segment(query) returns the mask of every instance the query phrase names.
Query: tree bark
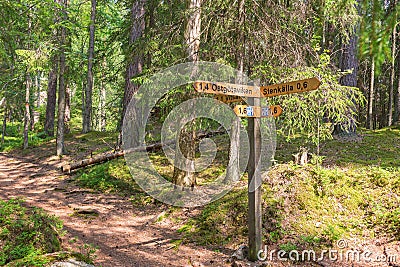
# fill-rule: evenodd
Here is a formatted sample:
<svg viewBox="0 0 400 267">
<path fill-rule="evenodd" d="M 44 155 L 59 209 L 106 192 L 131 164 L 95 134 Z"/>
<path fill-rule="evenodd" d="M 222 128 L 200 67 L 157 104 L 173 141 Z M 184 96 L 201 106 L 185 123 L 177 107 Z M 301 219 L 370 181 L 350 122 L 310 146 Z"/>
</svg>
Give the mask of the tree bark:
<svg viewBox="0 0 400 267">
<path fill-rule="evenodd" d="M 71 112 L 71 89 L 68 85 L 68 81 L 65 79 L 65 107 L 64 126 L 64 132 L 65 134 L 69 134 L 71 130 L 70 128 Z"/>
<path fill-rule="evenodd" d="M 185 36 L 187 47 L 188 62 L 197 62 L 199 59 L 200 33 L 201 35 L 201 4 L 202 0 L 189 0 L 189 11 L 190 13 L 186 28 Z"/>
<path fill-rule="evenodd" d="M 196 183 L 195 174 L 194 176 L 195 168 L 194 162 L 195 156 L 195 141 L 196 137 L 195 126 L 195 121 L 193 121 L 188 123 L 188 125 L 184 126 L 179 135 L 177 135 L 176 145 L 176 150 L 181 150 L 181 153 L 175 153 L 173 180 L 174 184 L 181 186 L 194 187 Z M 201 28 L 201 0 L 189 0 L 189 5 L 188 7 L 190 14 L 187 22 L 185 34 L 187 57 L 189 62 L 197 62 L 199 59 L 199 51 Z M 196 75 L 196 67 L 192 75 L 192 76 Z"/>
<path fill-rule="evenodd" d="M 29 74 L 26 74 L 26 81 L 25 104 L 24 123 L 24 130 L 23 135 L 24 137 L 23 148 L 26 149 L 28 148 L 28 136 L 30 125 L 30 94 L 32 82 L 31 78 Z"/>
<path fill-rule="evenodd" d="M 66 88 L 65 81 L 66 59 L 65 53 L 66 37 L 66 29 L 63 25 L 61 28 L 60 41 L 60 60 L 59 65 L 60 67 L 59 71 L 58 106 L 58 121 L 57 132 L 56 151 L 58 156 L 62 156 L 65 152 L 64 135 L 64 125 L 66 102 Z M 66 14 L 67 0 L 60 0 L 60 4 L 62 5 L 63 20 L 66 20 Z"/>
<path fill-rule="evenodd" d="M 398 47 L 396 48 L 397 52 L 396 63 L 397 61 L 397 81 L 398 81 L 396 90 L 395 88 L 394 90 L 394 106 L 393 123 L 394 123 L 398 124 L 400 120 L 400 52 L 399 54 L 400 46 L 400 30 L 396 28 L 400 26 L 400 24 L 397 24 L 395 29 L 396 33 L 397 33 L 395 38 L 397 38 L 396 44 Z"/>
<path fill-rule="evenodd" d="M 139 84 L 132 82 L 132 78 L 142 73 L 143 63 L 143 54 L 139 52 L 135 52 L 133 57 L 133 61 L 128 59 L 128 63 L 126 69 L 125 80 L 125 84 L 124 95 L 122 103 L 122 112 L 118 128 L 119 132 L 119 136 L 117 142 L 117 146 L 120 147 L 121 146 L 122 138 L 121 139 L 123 121 L 129 104 L 134 94 L 139 88 Z M 131 46 L 143 35 L 145 28 L 145 7 L 147 0 L 135 0 L 132 6 L 131 13 L 131 24 L 129 40 L 129 46 Z M 131 58 L 130 55 L 127 55 L 128 58 Z"/>
<path fill-rule="evenodd" d="M 88 159 L 72 162 L 61 167 L 63 172 L 70 172 L 76 169 L 88 166 L 94 164 L 99 163 L 110 160 L 120 157 L 124 156 L 125 151 L 119 151 L 107 152 L 100 154 L 94 156 Z M 164 145 L 172 145 L 175 141 L 173 140 L 169 142 L 161 143 L 162 142 L 151 144 L 146 146 L 146 152 L 155 151 L 162 149 Z M 206 138 L 225 133 L 224 131 L 213 131 L 206 133 L 198 133 L 196 138 Z M 141 147 L 132 147 L 128 152 L 140 151 L 144 148 Z"/>
<path fill-rule="evenodd" d="M 2 130 L 2 135 L 1 144 L 4 144 L 5 137 L 6 133 L 7 121 L 7 116 L 8 116 L 10 115 L 6 112 L 8 111 L 7 108 L 5 108 L 3 121 Z"/>
<path fill-rule="evenodd" d="M 99 121 L 98 126 L 99 124 L 99 130 L 103 132 L 106 131 L 106 114 L 105 110 L 106 98 L 106 88 L 103 79 L 101 79 L 100 83 L 100 87 L 99 106 Z M 102 69 L 105 70 L 106 66 L 106 61 L 104 60 L 102 65 Z M 105 73 L 103 73 L 103 77 L 105 77 Z"/>
<path fill-rule="evenodd" d="M 47 94 L 46 117 L 45 126 L 45 131 L 47 135 L 48 136 L 53 137 L 54 135 L 55 109 L 56 107 L 56 98 L 57 84 L 58 64 L 58 60 L 59 60 L 57 56 L 53 56 L 53 64 L 52 68 L 49 73 L 48 85 Z"/>
<path fill-rule="evenodd" d="M 36 101 L 35 105 L 38 109 L 40 106 L 42 101 L 41 96 L 41 85 L 40 81 L 41 77 L 41 71 L 38 71 L 37 75 L 35 75 L 35 80 L 36 96 Z"/>
<path fill-rule="evenodd" d="M 239 172 L 239 160 L 240 138 L 240 133 L 241 119 L 238 117 L 233 123 L 231 127 L 230 138 L 229 164 L 226 173 L 225 182 L 237 181 L 240 179 Z M 244 67 L 245 43 L 244 31 L 243 26 L 244 28 L 245 9 L 244 11 L 245 4 L 245 0 L 240 0 L 238 3 L 239 27 L 239 41 L 240 45 L 238 45 L 239 49 L 237 52 L 237 61 L 238 69 L 240 73 L 239 75 L 243 75 Z M 242 84 L 242 77 L 238 77 L 235 83 Z"/>
<path fill-rule="evenodd" d="M 125 82 L 125 88 L 124 93 L 123 104 L 122 121 L 124 116 L 126 112 L 127 107 L 134 93 L 138 90 L 139 86 L 132 82 L 132 77 L 133 78 L 142 72 L 143 62 L 143 56 L 135 52 L 134 60 L 129 62 L 126 69 Z M 133 4 L 131 12 L 131 27 L 129 41 L 129 45 L 134 44 L 142 35 L 144 31 L 145 27 L 145 18 L 144 20 L 145 11 L 144 7 L 147 0 L 136 0 Z"/>
<path fill-rule="evenodd" d="M 390 83 L 389 92 L 389 96 L 388 117 L 388 126 L 391 126 L 393 123 L 393 117 L 394 109 L 393 111 L 394 105 L 394 90 L 395 70 L 396 49 L 396 44 L 397 34 L 396 30 L 397 28 L 397 24 L 393 27 L 392 36 L 392 51 L 391 72 Z M 395 1 L 392 1 L 392 5 L 391 9 L 393 13 L 393 11 L 396 7 L 397 3 L 397 0 L 393 0 Z"/>
<path fill-rule="evenodd" d="M 351 70 L 352 72 L 340 78 L 340 84 L 344 86 L 357 87 L 358 67 L 359 64 L 357 56 L 358 32 L 358 24 L 353 29 L 348 43 L 342 43 L 342 53 L 340 54 L 339 65 L 341 71 Z M 335 124 L 334 128 L 333 135 L 347 135 L 347 136 L 356 134 L 356 118 L 351 118 L 347 123 L 343 124 Z M 360 0 L 358 0 L 356 6 L 358 11 L 360 9 Z M 353 112 L 350 109 L 349 113 Z"/>
<path fill-rule="evenodd" d="M 92 102 L 93 80 L 93 68 L 94 52 L 95 30 L 96 6 L 96 0 L 91 0 L 91 24 L 89 30 L 89 37 L 88 60 L 88 65 L 87 84 L 85 90 L 85 106 L 83 112 L 83 123 L 82 132 L 85 133 L 91 131 L 92 117 Z"/>
<path fill-rule="evenodd" d="M 371 64 L 370 83 L 369 94 L 368 105 L 367 124 L 367 129 L 373 129 L 374 127 L 374 116 L 373 112 L 374 100 L 374 80 L 375 64 L 375 60 L 373 55 L 371 55 Z"/>
<path fill-rule="evenodd" d="M 47 135 L 47 136 L 54 137 L 54 131 L 55 113 L 56 105 L 57 97 L 56 99 L 57 85 L 57 80 L 59 63 L 59 57 L 58 53 L 54 52 L 54 54 L 51 58 L 51 68 L 49 73 L 48 82 L 47 94 L 46 115 L 46 119 L 44 129 Z M 55 28 L 53 31 L 53 37 L 55 43 L 58 39 L 58 33 Z M 58 21 L 58 15 L 55 15 L 54 22 L 57 23 Z M 53 0 L 57 3 L 58 0 Z M 57 14 L 56 9 L 55 12 Z"/>
</svg>

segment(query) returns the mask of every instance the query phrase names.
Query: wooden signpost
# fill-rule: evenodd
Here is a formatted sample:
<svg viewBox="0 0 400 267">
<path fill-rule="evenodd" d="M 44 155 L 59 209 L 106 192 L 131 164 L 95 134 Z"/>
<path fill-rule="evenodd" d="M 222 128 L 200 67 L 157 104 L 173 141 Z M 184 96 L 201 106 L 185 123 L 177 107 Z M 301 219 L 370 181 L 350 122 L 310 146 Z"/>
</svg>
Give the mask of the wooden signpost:
<svg viewBox="0 0 400 267">
<path fill-rule="evenodd" d="M 258 87 L 245 85 L 205 81 L 197 81 L 193 83 L 194 87 L 197 92 L 216 94 L 227 101 L 237 102 L 232 100 L 228 100 L 229 96 L 237 96 L 248 97 L 248 101 L 249 105 L 238 105 L 234 107 L 234 112 L 240 117 L 247 117 L 248 121 L 248 131 L 250 146 L 250 153 L 248 165 L 248 231 L 249 253 L 249 261 L 258 261 L 257 254 L 262 248 L 262 203 L 261 186 L 254 186 L 261 184 L 261 172 L 259 164 L 261 153 L 261 135 L 260 126 L 262 117 L 278 117 L 282 112 L 281 107 L 277 105 L 264 108 L 260 107 L 260 97 L 270 97 L 294 93 L 300 93 L 315 90 L 319 87 L 320 81 L 316 78 L 312 78 L 296 81 L 272 85 Z"/>
<path fill-rule="evenodd" d="M 242 117 L 259 117 L 263 118 L 268 117 L 276 117 L 280 116 L 282 112 L 282 108 L 278 105 L 275 105 L 267 107 L 252 106 L 244 105 L 236 105 L 233 110 L 237 116 Z"/>
<path fill-rule="evenodd" d="M 194 88 L 197 92 L 206 93 L 226 95 L 230 95 L 248 97 L 260 97 L 260 92 L 257 87 L 253 86 L 245 85 L 217 82 L 201 81 L 197 81 L 193 83 Z"/>
<path fill-rule="evenodd" d="M 239 102 L 243 101 L 242 97 L 233 95 L 223 95 L 217 94 L 219 95 L 215 95 L 214 98 L 215 99 L 225 103 L 230 103 Z"/>
<path fill-rule="evenodd" d="M 263 86 L 260 87 L 260 91 L 263 97 L 271 97 L 281 95 L 296 93 L 300 93 L 308 91 L 316 90 L 319 86 L 320 82 L 317 78 L 313 77 L 315 78 L 306 79 L 304 80 L 294 81 L 286 83 L 277 84 L 273 85 Z"/>
</svg>

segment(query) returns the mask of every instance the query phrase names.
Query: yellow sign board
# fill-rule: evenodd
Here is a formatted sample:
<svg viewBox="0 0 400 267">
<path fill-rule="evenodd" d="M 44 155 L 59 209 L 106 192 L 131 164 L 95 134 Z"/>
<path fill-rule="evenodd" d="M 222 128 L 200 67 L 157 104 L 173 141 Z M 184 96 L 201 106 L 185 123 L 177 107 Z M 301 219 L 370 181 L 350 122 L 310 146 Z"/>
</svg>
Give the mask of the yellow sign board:
<svg viewBox="0 0 400 267">
<path fill-rule="evenodd" d="M 260 92 L 258 87 L 246 85 L 234 84 L 218 82 L 200 81 L 195 81 L 193 84 L 194 88 L 197 92 L 206 93 L 210 93 L 220 95 L 231 95 L 247 97 L 260 97 Z"/>
<path fill-rule="evenodd" d="M 278 105 L 274 105 L 267 107 L 252 106 L 242 105 L 235 105 L 234 110 L 235 114 L 240 117 L 276 117 L 280 116 L 282 112 L 282 108 Z"/>
<path fill-rule="evenodd" d="M 261 96 L 266 97 L 272 97 L 274 96 L 294 93 L 300 93 L 308 91 L 316 90 L 319 86 L 320 82 L 316 77 L 308 79 L 295 81 L 285 83 L 278 84 L 265 86 L 260 86 Z"/>
<path fill-rule="evenodd" d="M 239 102 L 243 101 L 242 97 L 233 95 L 215 95 L 214 98 L 215 99 L 225 103 L 228 103 Z"/>
</svg>

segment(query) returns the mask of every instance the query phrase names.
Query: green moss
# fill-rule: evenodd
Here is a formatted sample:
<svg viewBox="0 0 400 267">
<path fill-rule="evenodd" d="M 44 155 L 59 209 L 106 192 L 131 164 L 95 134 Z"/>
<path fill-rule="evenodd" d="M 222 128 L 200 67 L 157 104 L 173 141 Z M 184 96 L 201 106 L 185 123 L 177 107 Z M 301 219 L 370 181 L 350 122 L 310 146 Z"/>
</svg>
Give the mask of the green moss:
<svg viewBox="0 0 400 267">
<path fill-rule="evenodd" d="M 58 252 L 61 248 L 61 240 L 60 240 L 62 225 L 61 221 L 55 217 L 47 214 L 42 209 L 36 208 L 27 208 L 22 206 L 22 200 L 14 200 L 4 201 L 0 200 L 0 227 L 1 231 L 0 238 L 0 265 L 10 264 L 8 266 L 42 266 L 49 261 L 40 256 L 47 253 Z"/>
<path fill-rule="evenodd" d="M 135 193 L 142 193 L 142 191 L 131 176 L 128 168 L 123 158 L 118 159 L 114 160 L 98 165 L 92 166 L 88 168 L 81 170 L 77 173 L 76 180 L 79 185 L 97 190 L 102 192 L 111 193 L 116 193 L 128 196 Z"/>
</svg>

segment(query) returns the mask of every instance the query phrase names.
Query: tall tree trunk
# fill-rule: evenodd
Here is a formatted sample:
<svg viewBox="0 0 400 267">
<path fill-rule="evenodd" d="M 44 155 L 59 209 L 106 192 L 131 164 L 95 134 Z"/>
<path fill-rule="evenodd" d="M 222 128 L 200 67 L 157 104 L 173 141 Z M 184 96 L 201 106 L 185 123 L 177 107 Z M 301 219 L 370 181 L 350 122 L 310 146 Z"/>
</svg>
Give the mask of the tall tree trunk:
<svg viewBox="0 0 400 267">
<path fill-rule="evenodd" d="M 41 77 L 41 72 L 39 71 L 35 77 L 35 81 L 36 97 L 36 101 L 35 105 L 38 109 L 40 106 L 42 101 L 41 96 L 41 85 L 40 81 Z"/>
<path fill-rule="evenodd" d="M 154 14 L 157 3 L 154 1 L 150 1 L 147 12 L 148 16 L 148 23 L 146 26 L 146 35 L 149 35 L 150 31 L 155 27 L 155 14 Z M 151 51 L 149 51 L 146 56 L 146 65 L 149 70 L 152 66 L 152 55 Z M 154 36 L 148 36 L 151 38 Z"/>
<path fill-rule="evenodd" d="M 66 88 L 65 81 L 66 59 L 65 51 L 66 39 L 66 29 L 63 25 L 61 28 L 60 41 L 60 60 L 59 64 L 60 68 L 59 71 L 58 106 L 58 118 L 57 132 L 56 151 L 58 156 L 63 155 L 65 151 L 64 136 L 64 125 L 66 102 Z M 66 14 L 67 0 L 60 0 L 60 4 L 62 5 L 63 20 L 66 20 Z"/>
<path fill-rule="evenodd" d="M 34 128 L 37 121 L 36 122 L 37 114 L 36 116 L 37 112 L 34 109 L 34 105 L 31 105 L 29 106 L 30 110 L 29 114 L 30 116 L 29 125 L 29 129 L 30 131 L 34 131 Z M 33 85 L 33 84 L 34 83 L 30 84 Z"/>
<path fill-rule="evenodd" d="M 47 95 L 46 114 L 46 119 L 44 129 L 47 135 L 47 136 L 54 137 L 54 129 L 55 115 L 56 103 L 57 99 L 56 96 L 57 88 L 57 84 L 59 61 L 59 56 L 58 52 L 52 52 L 55 54 L 51 58 L 51 68 L 49 72 L 48 81 Z M 58 43 L 58 34 L 57 29 L 54 29 L 52 34 L 54 41 Z M 57 9 L 53 10 L 55 11 L 54 24 L 58 23 L 59 17 Z M 59 0 L 54 0 L 55 3 L 59 3 Z"/>
<path fill-rule="evenodd" d="M 351 70 L 352 72 L 340 78 L 340 84 L 344 86 L 357 87 L 358 67 L 359 64 L 357 56 L 358 32 L 358 24 L 353 29 L 348 43 L 342 43 L 342 52 L 339 59 L 339 66 L 342 71 Z M 349 135 L 347 136 L 356 134 L 356 122 L 355 118 L 351 118 L 346 124 L 335 124 L 333 133 L 331 134 L 337 135 L 342 134 Z M 360 0 L 358 0 L 356 6 L 357 10 L 360 10 Z M 349 113 L 353 112 L 349 109 Z"/>
<path fill-rule="evenodd" d="M 344 76 L 340 80 L 340 84 L 344 86 L 357 87 L 358 60 L 356 55 L 357 53 L 357 46 L 358 38 L 356 32 L 354 31 L 348 43 L 342 45 L 342 53 L 340 59 L 340 67 L 342 71 L 351 70 L 352 72 Z M 335 135 L 342 134 L 351 135 L 356 133 L 356 122 L 355 118 L 351 118 L 350 121 L 343 124 L 337 124 L 335 125 L 333 134 Z M 349 110 L 349 114 L 353 111 Z"/>
<path fill-rule="evenodd" d="M 194 187 L 196 181 L 194 173 L 195 171 L 194 161 L 195 157 L 195 143 L 196 135 L 194 126 L 195 121 L 194 120 L 183 128 L 177 138 L 177 145 L 176 150 L 180 149 L 182 153 L 176 153 L 175 157 L 173 178 L 173 182 L 177 185 L 181 186 Z M 201 28 L 201 0 L 189 0 L 189 5 L 188 7 L 190 14 L 187 22 L 185 34 L 187 57 L 189 62 L 195 62 L 199 61 L 199 52 Z M 195 67 L 193 75 L 191 76 L 197 75 Z M 186 168 L 180 168 L 180 166 L 184 166 Z"/>
<path fill-rule="evenodd" d="M 374 116 L 373 112 L 374 100 L 374 91 L 375 65 L 375 60 L 373 55 L 371 55 L 371 64 L 370 83 L 369 93 L 368 104 L 368 109 L 367 124 L 367 128 L 369 129 L 373 129 L 374 127 Z"/>
<path fill-rule="evenodd" d="M 100 87 L 99 106 L 99 111 L 98 118 L 99 116 L 99 121 L 98 126 L 99 124 L 99 130 L 103 132 L 106 130 L 106 115 L 105 111 L 106 97 L 106 89 L 104 80 L 103 80 L 105 76 L 105 73 L 103 73 L 103 79 L 101 79 L 100 83 Z M 103 60 L 102 67 L 103 70 L 107 69 L 106 68 L 106 62 L 107 61 Z"/>
<path fill-rule="evenodd" d="M 9 116 L 9 113 L 6 112 L 8 112 L 7 108 L 5 108 L 3 121 L 2 128 L 2 135 L 1 144 L 4 144 L 5 135 L 6 135 L 7 120 L 7 116 Z"/>
<path fill-rule="evenodd" d="M 225 182 L 237 181 L 240 179 L 239 162 L 240 136 L 240 131 L 241 121 L 239 117 L 233 122 L 231 127 L 230 140 L 229 163 L 226 173 Z M 239 27 L 238 26 L 239 34 L 239 42 L 237 54 L 237 63 L 238 69 L 240 73 L 239 75 L 243 75 L 244 67 L 245 45 L 244 31 L 245 5 L 245 0 L 240 0 L 238 3 Z M 242 77 L 237 77 L 236 83 L 242 84 Z"/>
<path fill-rule="evenodd" d="M 29 74 L 27 74 L 26 77 L 26 81 L 25 104 L 24 123 L 24 130 L 23 135 L 24 137 L 23 148 L 26 149 L 28 148 L 28 136 L 30 125 L 30 95 L 31 87 L 32 83 L 31 78 Z"/>
<path fill-rule="evenodd" d="M 71 130 L 70 128 L 71 112 L 71 89 L 66 79 L 65 80 L 65 107 L 64 126 L 64 132 L 65 134 L 69 134 Z"/>
<path fill-rule="evenodd" d="M 89 41 L 88 58 L 88 65 L 87 84 L 85 90 L 85 107 L 83 111 L 83 123 L 82 132 L 85 133 L 91 131 L 92 115 L 92 102 L 93 80 L 93 67 L 94 51 L 95 29 L 96 7 L 96 0 L 91 0 L 91 24 L 89 29 L 90 35 Z"/>
<path fill-rule="evenodd" d="M 129 60 L 126 68 L 125 83 L 124 95 L 122 105 L 122 112 L 118 129 L 120 133 L 118 138 L 117 145 L 120 146 L 122 141 L 121 135 L 123 120 L 128 106 L 131 100 L 133 95 L 139 88 L 138 84 L 132 82 L 132 78 L 142 73 L 143 63 L 143 55 L 139 52 L 134 53 L 133 60 Z M 143 34 L 145 29 L 145 7 L 147 0 L 135 0 L 132 6 L 131 13 L 131 24 L 129 40 L 129 44 L 130 46 L 136 42 Z M 130 58 L 130 56 L 127 57 Z"/>
<path fill-rule="evenodd" d="M 399 123 L 400 119 L 400 54 L 398 51 L 397 53 L 397 59 L 396 57 L 397 65 L 397 90 L 395 90 L 394 101 L 394 109 L 393 122 L 397 124 Z M 400 30 L 397 30 L 397 40 L 396 44 L 400 47 Z M 395 50 L 399 51 L 400 49 L 398 48 Z M 400 26 L 400 25 L 398 26 L 399 28 Z"/>
<path fill-rule="evenodd" d="M 397 24 L 396 24 L 393 29 L 392 34 L 392 53 L 391 72 L 389 93 L 389 97 L 388 118 L 388 126 L 391 126 L 393 122 L 393 117 L 394 109 L 393 111 L 394 101 L 394 90 L 395 70 L 396 49 L 396 44 L 397 34 L 396 30 L 397 28 Z M 393 2 L 392 9 L 396 8 L 397 2 L 397 0 L 395 0 L 391 2 Z"/>
<path fill-rule="evenodd" d="M 52 67 L 49 73 L 48 84 L 47 95 L 46 116 L 45 127 L 45 131 L 47 135 L 53 137 L 54 135 L 54 124 L 55 118 L 56 98 L 57 84 L 58 64 L 58 60 L 59 60 L 58 56 L 54 55 L 52 59 Z"/>
<path fill-rule="evenodd" d="M 199 59 L 200 33 L 201 34 L 201 0 L 189 0 L 189 10 L 190 14 L 188 20 L 186 28 L 186 36 L 185 36 L 187 48 L 188 62 L 197 62 Z"/>
</svg>

